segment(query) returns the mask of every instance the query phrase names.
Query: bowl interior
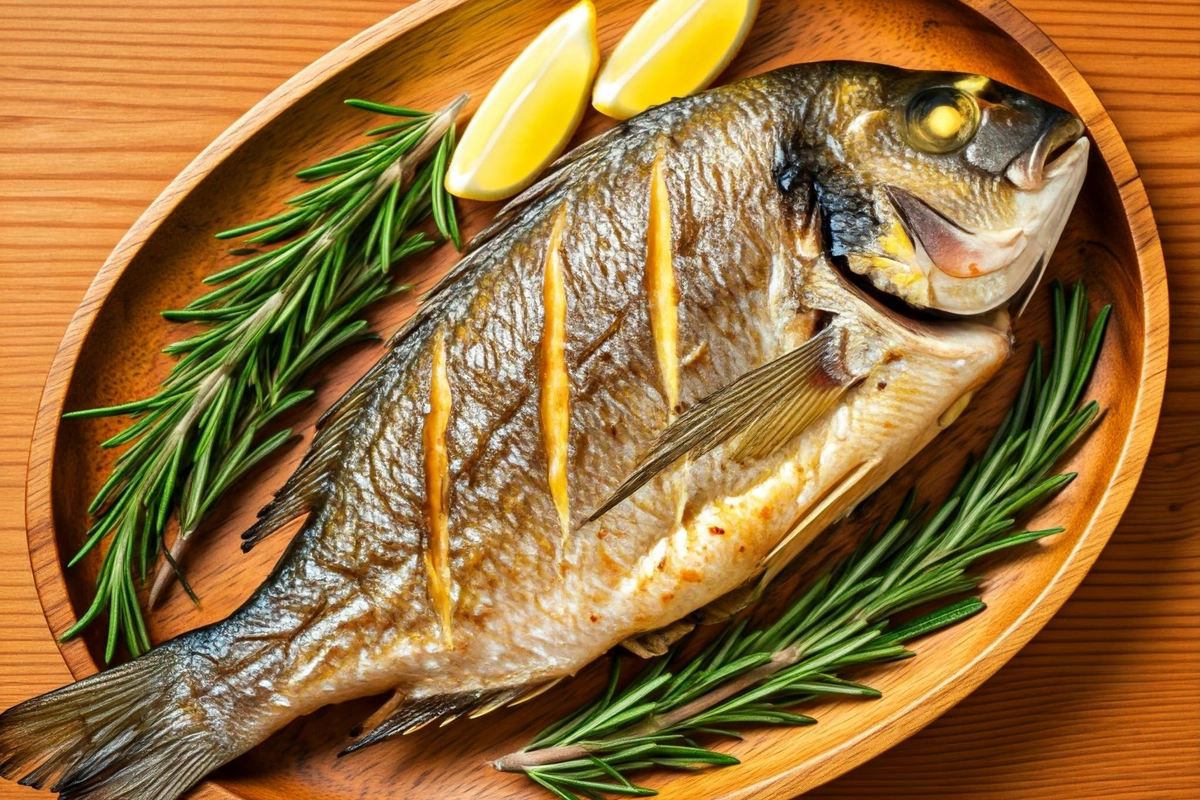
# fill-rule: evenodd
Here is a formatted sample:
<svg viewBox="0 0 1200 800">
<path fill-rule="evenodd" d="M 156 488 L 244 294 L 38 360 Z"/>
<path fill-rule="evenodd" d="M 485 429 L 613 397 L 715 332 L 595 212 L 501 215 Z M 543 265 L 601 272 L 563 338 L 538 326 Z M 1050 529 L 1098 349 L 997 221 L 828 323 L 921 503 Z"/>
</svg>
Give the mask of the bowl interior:
<svg viewBox="0 0 1200 800">
<path fill-rule="evenodd" d="M 211 234 L 262 215 L 296 192 L 294 171 L 353 143 L 375 119 L 341 104 L 353 96 L 432 109 L 467 90 L 475 106 L 505 66 L 565 6 L 549 0 L 475 0 L 455 5 L 336 69 L 222 160 L 166 217 L 116 279 L 76 353 L 65 410 L 111 404 L 147 394 L 170 367 L 158 350 L 187 332 L 160 319 L 161 309 L 181 306 L 196 295 L 201 277 L 236 261 Z M 886 693 L 882 701 L 833 703 L 808 710 L 822 722 L 814 729 L 749 731 L 744 741 L 724 746 L 744 761 L 741 767 L 698 776 L 654 774 L 649 785 L 690 796 L 766 795 L 765 781 L 782 797 L 833 775 L 829 754 L 900 724 L 905 711 L 923 700 L 944 709 L 958 697 L 946 689 L 1035 607 L 1041 595 L 1076 555 L 1115 473 L 1133 421 L 1144 370 L 1144 285 L 1131 231 L 1113 173 L 1094 147 L 1086 185 L 1048 272 L 1048 278 L 1086 281 L 1094 309 L 1106 302 L 1116 306 L 1090 394 L 1106 409 L 1101 422 L 1066 467 L 1082 474 L 1032 525 L 1064 525 L 1066 533 L 992 564 L 984 592 L 989 612 L 917 644 L 920 658 L 859 675 Z M 349 729 L 374 709 L 370 699 L 326 709 L 298 722 L 213 776 L 218 785 L 245 798 L 296 798 L 525 796 L 537 793 L 524 779 L 492 772 L 483 762 L 522 745 L 536 729 L 595 690 L 605 669 L 597 664 L 536 702 L 476 720 L 425 730 L 339 761 L 333 759 Z M 841 58 L 884 62 L 906 67 L 980 72 L 1070 108 L 1072 103 L 1055 79 L 1021 44 L 983 16 L 960 3 L 934 0 L 829 0 L 806 2 L 764 0 L 749 39 L 720 82 L 795 62 Z M 297 443 L 238 488 L 214 514 L 186 568 L 201 605 L 195 606 L 177 589 L 149 619 L 156 642 L 226 616 L 265 578 L 295 525 L 242 556 L 238 537 L 300 459 L 306 445 Z M 1041 290 L 1017 325 L 1015 355 L 956 425 L 917 457 L 849 522 L 825 539 L 825 550 L 839 549 L 863 534 L 873 518 L 888 514 L 913 483 L 929 498 L 940 498 L 972 449 L 980 450 L 1013 396 L 1036 341 L 1050 342 L 1049 291 Z M 111 467 L 115 454 L 96 447 L 125 423 L 109 419 L 61 422 L 53 454 L 48 518 L 59 556 L 39 579 L 44 601 L 59 585 L 70 605 L 51 621 L 56 633 L 87 608 L 100 560 L 96 553 L 68 571 L 64 563 L 84 541 L 87 505 Z M 315 418 L 381 354 L 379 345 L 362 345 L 321 370 L 319 398 L 286 421 L 309 440 Z M 601 48 L 606 53 L 646 5 L 645 0 L 598 0 Z M 85 637 L 86 647 L 64 651 L 76 676 L 90 673 L 103 656 L 103 630 L 95 625 Z M 413 310 L 416 292 L 381 304 L 369 314 L 376 329 L 388 334 Z M 451 247 L 407 267 L 411 279 L 425 289 L 456 260 Z M 462 203 L 464 231 L 478 231 L 497 210 L 494 204 Z M 612 123 L 590 109 L 575 141 L 583 141 Z M 763 607 L 780 606 L 802 574 L 777 587 Z"/>
</svg>

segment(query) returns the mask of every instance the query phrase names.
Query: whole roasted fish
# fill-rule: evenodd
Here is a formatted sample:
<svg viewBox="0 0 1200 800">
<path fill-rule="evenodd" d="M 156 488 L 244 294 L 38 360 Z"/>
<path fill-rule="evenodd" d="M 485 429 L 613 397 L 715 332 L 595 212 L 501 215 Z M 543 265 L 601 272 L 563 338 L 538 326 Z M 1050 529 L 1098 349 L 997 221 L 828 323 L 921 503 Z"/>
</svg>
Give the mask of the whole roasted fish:
<svg viewBox="0 0 1200 800">
<path fill-rule="evenodd" d="M 243 753 L 295 718 L 332 702 L 394 691 L 355 748 L 443 716 L 485 712 L 556 682 L 622 641 L 640 653 L 659 652 L 693 623 L 733 613 L 828 524 L 851 509 L 950 422 L 1009 354 L 1007 304 L 1022 301 L 1043 270 L 1083 181 L 1088 145 L 1080 121 L 1059 108 L 977 75 L 911 72 L 855 62 L 793 66 L 653 109 L 582 146 L 504 210 L 393 341 L 387 354 L 329 411 L 302 465 L 246 537 L 248 547 L 299 514 L 309 518 L 267 581 L 230 618 L 172 640 L 130 663 L 11 708 L 0 717 L 0 774 L 74 798 L 174 799 L 207 772 Z"/>
</svg>

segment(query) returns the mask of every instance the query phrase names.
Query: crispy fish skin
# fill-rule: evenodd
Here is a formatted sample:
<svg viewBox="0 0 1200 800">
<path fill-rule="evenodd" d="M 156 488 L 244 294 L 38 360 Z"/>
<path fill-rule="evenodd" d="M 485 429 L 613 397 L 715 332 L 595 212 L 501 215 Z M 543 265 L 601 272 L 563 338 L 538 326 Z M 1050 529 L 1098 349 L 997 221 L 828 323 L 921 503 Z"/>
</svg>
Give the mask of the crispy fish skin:
<svg viewBox="0 0 1200 800">
<path fill-rule="evenodd" d="M 374 741 L 441 715 L 494 706 L 574 672 L 620 641 L 666 626 L 781 566 L 819 531 L 870 493 L 949 422 L 963 398 L 987 381 L 1009 354 L 1007 318 L 913 321 L 886 308 L 845 278 L 834 259 L 867 259 L 885 271 L 880 246 L 896 261 L 897 221 L 862 175 L 886 174 L 913 193 L 934 175 L 930 206 L 966 186 L 979 207 L 959 207 L 972 226 L 1005 224 L 1019 206 L 1002 170 L 1039 140 L 1039 128 L 1003 145 L 1013 156 L 990 172 L 956 157 L 940 162 L 896 143 L 894 104 L 922 87 L 952 85 L 965 77 L 855 64 L 794 66 L 653 109 L 580 148 L 504 211 L 395 339 L 386 355 L 327 415 L 308 457 L 249 536 L 248 545 L 299 513 L 312 512 L 269 578 L 229 619 L 174 639 L 129 664 L 18 706 L 0 716 L 0 773 L 76 797 L 175 798 L 207 771 L 243 753 L 291 720 L 329 703 L 398 689 L 406 700 L 368 739 Z M 589 520 L 662 437 L 691 424 L 718 391 L 815 342 L 823 348 L 810 376 L 828 403 L 803 429 L 761 452 L 748 448 L 749 429 L 664 468 L 598 519 Z M 851 165 L 841 160 L 851 134 L 873 124 L 885 143 Z M 543 404 L 542 393 L 563 368 L 568 391 Z M 913 255 L 933 223 L 907 220 Z M 565 458 L 565 498 L 551 467 Z M 807 385 L 778 394 L 781 409 Z"/>
</svg>

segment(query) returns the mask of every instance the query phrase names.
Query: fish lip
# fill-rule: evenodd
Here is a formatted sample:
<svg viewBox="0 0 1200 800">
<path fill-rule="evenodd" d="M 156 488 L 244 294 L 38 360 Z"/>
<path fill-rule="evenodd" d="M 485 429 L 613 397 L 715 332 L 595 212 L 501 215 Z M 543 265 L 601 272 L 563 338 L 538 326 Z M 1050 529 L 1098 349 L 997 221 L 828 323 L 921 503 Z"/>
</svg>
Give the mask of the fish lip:
<svg viewBox="0 0 1200 800">
<path fill-rule="evenodd" d="M 1085 127 L 1080 119 L 1064 111 L 1060 111 L 1047 121 L 1031 146 L 1008 165 L 1004 173 L 1006 178 L 1018 188 L 1025 191 L 1034 191 L 1041 188 L 1067 155 L 1074 144 L 1084 135 Z"/>
<path fill-rule="evenodd" d="M 1023 286 L 1014 294 L 1009 303 L 1015 310 L 1013 316 L 1018 319 L 1025 310 L 1035 290 L 1040 284 L 1047 268 L 1054 249 L 1070 215 L 1086 175 L 1087 161 L 1090 150 L 1090 141 L 1082 134 L 1062 147 L 1061 154 L 1045 167 L 1043 174 L 1044 183 L 1063 180 L 1065 185 L 1053 198 L 1059 216 L 1055 230 L 1048 237 L 1043 233 L 1041 240 L 1042 251 L 1037 265 Z M 1082 131 L 1082 122 L 1072 117 L 1080 125 Z M 1068 173 L 1064 178 L 1063 173 Z"/>
</svg>

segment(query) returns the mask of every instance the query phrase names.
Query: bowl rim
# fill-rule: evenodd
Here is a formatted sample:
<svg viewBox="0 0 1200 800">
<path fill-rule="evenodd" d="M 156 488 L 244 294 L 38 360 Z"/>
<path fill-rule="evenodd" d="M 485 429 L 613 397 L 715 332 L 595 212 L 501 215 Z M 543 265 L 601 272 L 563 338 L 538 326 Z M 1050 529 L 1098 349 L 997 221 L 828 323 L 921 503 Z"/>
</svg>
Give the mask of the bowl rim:
<svg viewBox="0 0 1200 800">
<path fill-rule="evenodd" d="M 727 794 L 726 798 L 790 798 L 798 791 L 819 785 L 866 761 L 920 730 L 976 689 L 1037 634 L 1081 582 L 1107 542 L 1129 502 L 1143 470 L 1160 413 L 1164 389 L 1169 334 L 1166 271 L 1160 240 L 1142 181 L 1125 144 L 1098 97 L 1066 55 L 1037 26 L 1007 0 L 953 0 L 980 14 L 1003 31 L 1044 68 L 1080 116 L 1112 175 L 1135 249 L 1143 296 L 1142 372 L 1128 428 L 1110 479 L 1077 542 L 1060 567 L 1023 612 L 962 667 L 892 714 L 808 761 L 796 763 L 763 780 Z M 101 267 L 71 319 L 49 369 L 36 414 L 27 467 L 25 505 L 27 538 L 34 581 L 43 613 L 65 663 L 75 681 L 100 671 L 82 638 L 64 642 L 57 638 L 76 621 L 59 555 L 51 498 L 54 460 L 63 408 L 80 351 L 105 301 L 138 251 L 188 194 L 216 166 L 301 97 L 369 53 L 446 12 L 477 0 L 419 0 L 344 42 L 280 85 L 209 144 L 179 173 L 127 231 Z M 208 779 L 200 784 L 224 797 L 238 797 Z"/>
</svg>

